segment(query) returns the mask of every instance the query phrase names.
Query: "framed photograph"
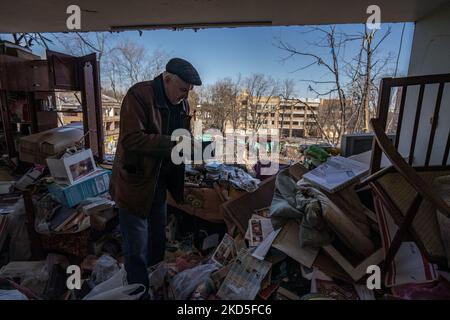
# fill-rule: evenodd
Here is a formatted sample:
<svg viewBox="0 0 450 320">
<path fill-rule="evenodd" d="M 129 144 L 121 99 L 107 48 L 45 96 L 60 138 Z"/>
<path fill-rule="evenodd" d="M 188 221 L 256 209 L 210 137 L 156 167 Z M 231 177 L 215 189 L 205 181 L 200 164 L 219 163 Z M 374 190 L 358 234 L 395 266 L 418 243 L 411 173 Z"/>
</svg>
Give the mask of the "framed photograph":
<svg viewBox="0 0 450 320">
<path fill-rule="evenodd" d="M 48 158 L 47 162 L 50 172 L 56 183 L 64 185 L 70 185 L 75 183 L 81 180 L 92 173 L 97 170 L 94 159 L 92 153 L 90 149 L 87 149 L 80 152 L 60 158 L 61 159 Z"/>
</svg>

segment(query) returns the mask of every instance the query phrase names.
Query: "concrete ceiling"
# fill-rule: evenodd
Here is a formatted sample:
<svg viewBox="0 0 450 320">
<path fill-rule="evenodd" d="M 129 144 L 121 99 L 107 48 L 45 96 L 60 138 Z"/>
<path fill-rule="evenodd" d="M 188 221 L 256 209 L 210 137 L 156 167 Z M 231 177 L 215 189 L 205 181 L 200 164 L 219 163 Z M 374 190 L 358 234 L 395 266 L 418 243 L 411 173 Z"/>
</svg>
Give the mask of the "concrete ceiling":
<svg viewBox="0 0 450 320">
<path fill-rule="evenodd" d="M 100 31 L 138 29 L 210 27 L 223 27 L 261 25 L 300 25 L 354 23 L 362 23 L 366 21 L 368 16 L 365 9 L 372 4 L 377 4 L 381 9 L 381 22 L 411 22 L 419 20 L 440 7 L 449 3 L 449 0 L 328 0 L 280 0 L 276 1 L 264 0 L 159 0 L 148 1 L 128 0 L 121 1 L 101 0 L 42 0 L 38 1 L 24 0 L 7 1 L 1 0 L 0 5 L 0 33 L 21 32 L 58 32 L 71 31 L 66 28 L 66 20 L 68 16 L 66 10 L 69 5 L 76 4 L 81 7 L 81 31 Z"/>
</svg>

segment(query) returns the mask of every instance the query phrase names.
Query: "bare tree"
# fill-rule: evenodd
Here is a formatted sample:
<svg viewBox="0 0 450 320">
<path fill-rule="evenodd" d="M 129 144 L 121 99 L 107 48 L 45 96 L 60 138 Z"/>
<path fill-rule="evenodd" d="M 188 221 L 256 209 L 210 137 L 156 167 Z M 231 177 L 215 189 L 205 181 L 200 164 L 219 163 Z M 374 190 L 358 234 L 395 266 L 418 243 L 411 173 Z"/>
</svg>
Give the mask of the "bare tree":
<svg viewBox="0 0 450 320">
<path fill-rule="evenodd" d="M 339 122 L 337 125 L 339 136 L 346 131 L 346 112 L 347 101 L 341 77 L 340 61 L 339 57 L 340 49 L 345 40 L 342 35 L 336 32 L 335 26 L 331 26 L 327 29 L 316 27 L 312 28 L 309 32 L 314 31 L 318 32 L 324 36 L 319 41 L 314 44 L 318 47 L 325 47 L 329 49 L 329 57 L 326 58 L 316 54 L 307 52 L 297 49 L 290 44 L 280 40 L 278 44 L 279 48 L 289 53 L 285 60 L 295 56 L 302 56 L 310 58 L 313 62 L 301 67 L 296 71 L 304 70 L 314 65 L 318 65 L 326 69 L 327 73 L 331 76 L 330 80 L 323 81 L 307 80 L 303 80 L 310 82 L 314 85 L 323 84 L 332 84 L 332 88 L 325 92 L 320 92 L 310 84 L 308 87 L 310 91 L 314 92 L 318 97 L 328 96 L 332 94 L 337 94 L 337 98 L 339 102 L 340 114 Z"/>
<path fill-rule="evenodd" d="M 245 111 L 244 116 L 245 131 L 249 128 L 254 132 L 257 132 L 263 124 L 267 121 L 268 115 L 275 112 L 279 106 L 270 102 L 272 99 L 278 96 L 279 86 L 275 80 L 262 74 L 253 74 L 245 79 L 244 86 L 246 89 L 246 104 L 244 107 Z"/>
<path fill-rule="evenodd" d="M 50 44 L 54 43 L 48 38 L 41 33 L 12 33 L 11 35 L 13 39 L 13 43 L 20 46 L 30 49 L 35 44 L 43 47 L 47 49 L 49 48 L 49 44 Z"/>
<path fill-rule="evenodd" d="M 108 78 L 109 78 L 112 86 L 118 88 L 117 82 L 120 82 L 120 89 L 125 89 L 140 81 L 150 80 L 163 71 L 164 66 L 168 59 L 167 53 L 156 49 L 151 55 L 145 47 L 135 42 L 128 39 L 124 39 L 108 51 L 109 58 L 108 60 L 109 68 L 108 67 L 109 74 Z"/>
<path fill-rule="evenodd" d="M 322 133 L 330 131 L 335 133 L 332 138 L 335 143 L 340 140 L 341 135 L 348 132 L 353 132 L 362 126 L 363 131 L 368 131 L 368 121 L 371 112 L 374 112 L 374 103 L 377 93 L 377 88 L 373 81 L 384 71 L 390 59 L 375 59 L 375 52 L 390 33 L 390 29 L 375 43 L 375 31 L 369 31 L 364 25 L 364 32 L 354 35 L 337 32 L 335 25 L 328 28 L 314 27 L 305 32 L 315 32 L 323 36 L 311 45 L 320 48 L 326 48 L 329 53 L 326 56 L 298 49 L 288 43 L 279 40 L 276 46 L 289 54 L 283 60 L 298 56 L 309 58 L 311 61 L 294 71 L 301 71 L 316 65 L 325 70 L 327 78 L 323 80 L 305 79 L 300 80 L 309 82 L 308 89 L 318 97 L 327 97 L 329 102 L 322 105 L 320 109 L 321 115 L 317 117 L 319 129 Z M 343 58 L 343 50 L 348 42 L 361 41 L 360 49 L 356 57 L 349 62 L 345 62 Z M 327 86 L 326 91 L 317 88 Z M 360 118 L 364 119 L 361 126 Z"/>
<path fill-rule="evenodd" d="M 295 81 L 291 78 L 286 78 L 288 79 L 284 79 L 281 85 L 280 92 L 280 98 L 285 101 L 289 101 L 295 94 Z M 283 134 L 284 121 L 285 117 L 286 107 L 285 105 L 280 105 L 281 122 L 280 131 L 280 136 L 284 135 Z"/>
<path fill-rule="evenodd" d="M 220 79 L 210 86 L 206 86 L 201 89 L 197 89 L 198 101 L 200 101 L 201 107 L 201 118 L 206 127 L 219 129 L 224 134 L 228 122 L 235 130 L 237 128 L 239 119 L 239 112 L 238 97 L 240 90 L 239 84 L 240 80 L 240 76 L 235 80 L 228 78 Z"/>
<path fill-rule="evenodd" d="M 228 96 L 227 98 L 228 104 L 228 115 L 227 119 L 230 123 L 233 130 L 234 131 L 238 129 L 242 115 L 242 110 L 239 101 L 239 97 L 242 90 L 241 87 L 241 76 L 239 73 L 234 79 L 228 78 L 224 79 L 224 84 L 227 88 L 226 92 Z"/>
<path fill-rule="evenodd" d="M 352 63 L 347 63 L 348 69 L 347 75 L 353 80 L 349 83 L 348 94 L 352 102 L 350 106 L 354 107 L 351 111 L 347 126 L 349 126 L 351 132 L 361 131 L 365 132 L 369 131 L 369 118 L 374 115 L 378 89 L 376 83 L 385 71 L 392 58 L 390 55 L 379 57 L 376 53 L 383 41 L 388 37 L 391 32 L 391 28 L 388 28 L 387 30 L 378 41 L 374 41 L 378 29 L 369 30 L 365 27 L 364 31 L 353 37 L 353 40 L 357 40 L 361 41 L 360 49 L 357 57 L 353 59 Z"/>
</svg>

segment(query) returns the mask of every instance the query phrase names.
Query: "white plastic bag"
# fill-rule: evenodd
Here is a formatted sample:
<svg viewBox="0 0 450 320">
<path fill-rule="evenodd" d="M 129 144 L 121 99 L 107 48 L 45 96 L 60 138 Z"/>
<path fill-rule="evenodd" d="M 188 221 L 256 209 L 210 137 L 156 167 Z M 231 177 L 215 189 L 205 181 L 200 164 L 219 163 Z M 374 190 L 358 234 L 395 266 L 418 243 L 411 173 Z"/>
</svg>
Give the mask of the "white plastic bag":
<svg viewBox="0 0 450 320">
<path fill-rule="evenodd" d="M 165 277 L 169 269 L 166 263 L 163 260 L 149 275 L 149 286 L 152 291 L 156 291 L 157 290 L 161 287 L 163 286 Z"/>
<path fill-rule="evenodd" d="M 203 264 L 205 265 L 200 265 L 191 269 L 188 269 L 176 275 L 173 279 L 171 283 L 171 287 L 173 288 L 175 297 L 173 297 L 177 300 L 186 300 L 196 288 L 199 284 L 205 281 L 213 271 L 217 270 L 217 266 L 214 264 Z"/>
<path fill-rule="evenodd" d="M 138 300 L 142 295 L 145 291 L 145 286 L 141 284 L 133 284 L 119 287 L 103 292 L 93 295 L 88 298 L 85 297 L 84 300 Z"/>
<path fill-rule="evenodd" d="M 88 300 L 93 297 L 100 294 L 111 290 L 116 288 L 123 287 L 127 285 L 127 275 L 124 266 L 122 265 L 119 271 L 115 273 L 112 277 L 96 286 L 84 297 L 84 300 Z"/>
<path fill-rule="evenodd" d="M 120 269 L 117 261 L 112 257 L 110 255 L 104 254 L 97 261 L 94 267 L 91 277 L 95 284 L 99 284 L 107 280 L 117 273 Z"/>
</svg>

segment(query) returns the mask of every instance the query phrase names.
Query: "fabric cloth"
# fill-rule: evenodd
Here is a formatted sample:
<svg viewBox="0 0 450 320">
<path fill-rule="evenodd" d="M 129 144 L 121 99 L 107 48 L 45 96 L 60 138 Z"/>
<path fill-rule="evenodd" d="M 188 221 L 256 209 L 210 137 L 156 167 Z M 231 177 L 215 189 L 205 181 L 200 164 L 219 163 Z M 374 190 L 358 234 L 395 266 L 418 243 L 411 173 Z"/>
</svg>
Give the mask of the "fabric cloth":
<svg viewBox="0 0 450 320">
<path fill-rule="evenodd" d="M 299 241 L 301 247 L 307 246 L 316 247 L 320 247 L 328 244 L 332 242 L 334 238 L 334 234 L 327 224 L 322 215 L 322 207 L 319 196 L 312 187 L 306 184 L 298 186 L 290 175 L 288 168 L 280 171 L 276 177 L 275 186 L 275 190 L 270 209 L 270 217 L 291 218 L 299 220 L 300 224 Z"/>
<path fill-rule="evenodd" d="M 169 132 L 169 111 L 163 87 L 162 74 L 153 80 L 138 83 L 129 89 L 122 103 L 120 118 L 120 130 L 116 154 L 114 161 L 109 191 L 117 206 L 127 212 L 145 218 L 151 210 L 159 174 L 164 159 L 170 160 L 170 155 L 175 142 L 171 140 Z M 168 188 L 175 200 L 180 203 L 183 198 L 184 176 L 184 164 L 175 165 L 170 173 Z M 178 119 L 172 127 L 190 129 L 189 105 L 187 101 L 182 101 Z"/>
<path fill-rule="evenodd" d="M 142 217 L 131 214 L 124 209 L 119 209 L 119 215 L 120 227 L 123 237 L 123 251 L 125 259 L 125 269 L 127 273 L 127 280 L 129 284 L 139 283 L 149 288 L 147 268 L 156 264 L 163 260 L 165 251 L 165 245 L 166 241 L 165 237 L 166 215 L 167 210 L 166 205 L 166 186 L 165 181 L 161 179 L 158 183 L 154 197 L 152 208 L 148 216 Z"/>
<path fill-rule="evenodd" d="M 168 107 L 168 123 L 167 134 L 170 135 L 177 129 L 180 128 L 181 118 L 183 103 L 180 103 L 176 105 L 172 104 L 167 97 L 165 93 L 164 86 L 162 86 L 162 90 L 164 93 L 166 103 Z M 175 169 L 175 165 L 173 163 L 170 158 L 163 158 L 160 173 L 160 175 L 167 175 Z"/>
</svg>

